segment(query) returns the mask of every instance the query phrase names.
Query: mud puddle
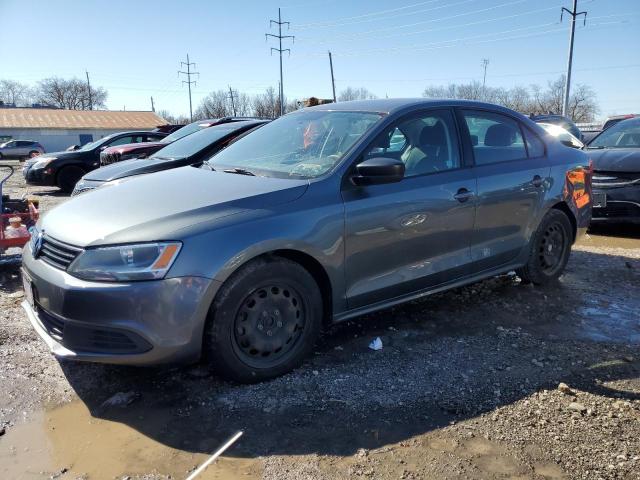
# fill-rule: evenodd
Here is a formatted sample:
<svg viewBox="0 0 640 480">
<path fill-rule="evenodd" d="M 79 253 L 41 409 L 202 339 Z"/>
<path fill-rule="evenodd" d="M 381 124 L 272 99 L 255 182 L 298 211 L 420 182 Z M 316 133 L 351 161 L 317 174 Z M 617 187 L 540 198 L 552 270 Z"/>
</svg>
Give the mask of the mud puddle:
<svg viewBox="0 0 640 480">
<path fill-rule="evenodd" d="M 160 478 L 184 479 L 199 465 L 207 459 L 209 455 L 182 451 L 166 446 L 119 422 L 113 422 L 92 417 L 83 402 L 76 401 L 49 411 L 36 413 L 29 422 L 9 429 L 0 439 L 0 479 L 44 479 L 108 479 L 149 475 L 156 475 Z M 223 480 L 260 478 L 260 471 L 255 460 L 238 458 L 223 457 L 197 478 Z"/>
</svg>

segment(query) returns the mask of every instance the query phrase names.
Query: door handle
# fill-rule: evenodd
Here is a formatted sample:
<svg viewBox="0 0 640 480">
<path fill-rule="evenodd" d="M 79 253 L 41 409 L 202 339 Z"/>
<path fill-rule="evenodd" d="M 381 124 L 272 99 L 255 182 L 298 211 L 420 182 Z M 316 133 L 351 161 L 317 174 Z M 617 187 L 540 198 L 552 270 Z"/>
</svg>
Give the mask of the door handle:
<svg viewBox="0 0 640 480">
<path fill-rule="evenodd" d="M 538 187 L 542 186 L 543 182 L 543 180 L 539 175 L 535 175 L 532 180 L 531 183 L 534 187 Z"/>
<path fill-rule="evenodd" d="M 452 197 L 461 203 L 465 202 L 470 198 L 474 196 L 474 193 L 465 188 L 460 188 L 456 194 Z"/>
</svg>

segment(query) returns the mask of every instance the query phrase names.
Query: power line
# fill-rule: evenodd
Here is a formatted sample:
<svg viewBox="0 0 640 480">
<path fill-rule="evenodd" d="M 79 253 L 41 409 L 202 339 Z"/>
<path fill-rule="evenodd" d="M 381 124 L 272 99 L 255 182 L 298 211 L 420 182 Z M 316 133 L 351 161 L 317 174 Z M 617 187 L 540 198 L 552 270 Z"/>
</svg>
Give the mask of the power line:
<svg viewBox="0 0 640 480">
<path fill-rule="evenodd" d="M 304 28 L 300 26 L 296 29 L 301 30 L 316 28 L 330 28 L 354 25 L 375 21 L 387 21 L 390 19 L 410 15 L 414 15 L 419 13 L 423 13 L 454 7 L 480 0 L 461 0 L 454 3 L 449 3 L 436 7 L 391 15 L 387 15 L 380 18 L 371 18 L 352 21 L 346 21 L 334 23 L 328 23 Z M 522 3 L 527 0 L 518 0 L 518 3 Z"/>
<path fill-rule="evenodd" d="M 334 35 L 330 40 L 314 41 L 309 41 L 310 37 L 298 37 L 310 43 L 317 44 L 323 44 L 332 43 L 343 38 L 349 39 L 370 38 L 380 39 L 414 35 L 436 32 L 453 29 L 457 29 L 496 21 L 505 20 L 540 12 L 554 10 L 563 5 L 561 4 L 549 7 L 527 11 L 515 14 L 475 21 L 466 23 L 409 32 L 404 32 L 394 33 L 387 35 L 380 35 L 380 32 L 394 30 L 403 29 L 417 25 L 415 23 L 359 32 L 350 34 Z M 464 15 L 486 11 L 489 9 L 484 9 L 479 11 L 466 13 L 453 16 L 438 18 L 417 23 L 421 24 L 439 22 Z"/>
<path fill-rule="evenodd" d="M 300 28 L 307 28 L 315 26 L 321 26 L 325 24 L 330 23 L 345 21 L 363 18 L 372 16 L 381 15 L 407 9 L 432 3 L 443 0 L 428 0 L 415 4 L 389 9 L 353 16 L 318 22 L 313 22 L 299 25 Z"/>
<path fill-rule="evenodd" d="M 278 20 L 270 20 L 270 29 L 273 24 L 278 25 L 278 35 L 269 33 L 265 33 L 265 41 L 270 37 L 277 38 L 279 42 L 279 48 L 271 47 L 271 54 L 274 50 L 279 53 L 280 75 L 280 83 L 279 87 L 280 101 L 280 115 L 284 115 L 284 95 L 283 78 L 282 53 L 286 50 L 290 55 L 291 49 L 282 49 L 282 40 L 290 38 L 295 42 L 295 37 L 290 35 L 282 35 L 282 25 L 287 25 L 288 29 L 290 25 L 290 22 L 283 22 L 281 18 L 281 10 L 279 7 L 278 12 Z"/>
<path fill-rule="evenodd" d="M 333 53 L 337 56 L 350 57 L 382 53 L 407 53 L 454 47 L 463 42 L 489 36 L 509 33 L 548 26 L 560 25 L 556 22 L 541 24 L 496 32 L 465 37 L 461 37 L 454 39 L 428 43 L 424 44 L 417 44 L 359 51 L 350 51 L 346 53 Z M 565 30 L 562 28 L 556 28 L 522 35 L 508 36 L 484 40 L 475 41 L 475 43 L 488 43 L 505 40 L 534 37 L 539 36 L 543 34 L 559 32 Z M 617 22 L 605 22 L 597 24 L 592 24 L 592 26 L 613 25 L 629 22 L 625 21 L 619 21 Z M 306 54 L 306 56 L 319 56 L 325 53 L 314 53 Z"/>
<path fill-rule="evenodd" d="M 570 23 L 571 21 L 570 35 L 568 59 L 567 68 L 565 89 L 564 90 L 564 97 L 562 111 L 562 115 L 566 116 L 568 111 L 570 88 L 573 53 L 575 30 L 575 21 L 578 16 L 584 15 L 584 23 L 586 26 L 586 21 L 587 11 L 577 12 L 577 6 L 578 0 L 573 0 L 573 10 L 571 11 L 564 7 L 561 10 L 561 20 L 562 22 L 563 15 L 566 11 L 571 17 Z"/>
<path fill-rule="evenodd" d="M 191 78 L 192 75 L 199 75 L 199 72 L 192 72 L 191 67 L 193 64 L 194 68 L 196 64 L 189 61 L 189 56 L 187 53 L 187 62 L 181 62 L 181 67 L 186 64 L 187 70 L 186 72 L 178 70 L 178 74 L 183 74 L 187 75 L 188 80 L 186 81 L 183 80 L 182 83 L 188 85 L 189 97 L 190 117 L 190 121 L 193 122 L 192 101 L 191 84 L 196 84 L 196 81 L 192 81 Z"/>
</svg>

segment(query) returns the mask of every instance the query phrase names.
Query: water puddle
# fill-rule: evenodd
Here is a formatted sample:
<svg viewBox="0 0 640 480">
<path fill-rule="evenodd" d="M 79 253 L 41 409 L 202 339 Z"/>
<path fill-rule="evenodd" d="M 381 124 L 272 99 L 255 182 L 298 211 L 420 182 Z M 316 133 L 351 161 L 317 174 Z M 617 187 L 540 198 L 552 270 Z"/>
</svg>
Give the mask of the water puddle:
<svg viewBox="0 0 640 480">
<path fill-rule="evenodd" d="M 136 430 L 122 423 L 94 418 L 82 402 L 74 402 L 55 409 L 35 414 L 29 422 L 9 429 L 0 439 L 0 479 L 76 479 L 80 477 L 86 480 L 143 476 L 149 474 L 162 478 L 182 479 L 208 458 L 205 454 L 187 452 L 166 446 L 142 434 Z M 199 478 L 223 480 L 259 478 L 261 473 L 257 460 L 224 457 L 208 468 Z"/>
</svg>

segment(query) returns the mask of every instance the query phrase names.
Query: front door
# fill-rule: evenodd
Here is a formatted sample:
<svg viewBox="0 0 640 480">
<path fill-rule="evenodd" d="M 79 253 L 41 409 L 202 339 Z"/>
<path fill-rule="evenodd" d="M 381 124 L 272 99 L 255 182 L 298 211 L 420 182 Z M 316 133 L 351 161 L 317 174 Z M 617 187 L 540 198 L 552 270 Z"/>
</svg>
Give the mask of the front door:
<svg viewBox="0 0 640 480">
<path fill-rule="evenodd" d="M 545 193 L 550 186 L 550 166 L 546 159 L 543 143 L 529 129 L 514 118 L 493 112 L 477 110 L 462 110 L 463 115 L 473 149 L 477 184 L 477 209 L 475 226 L 471 248 L 474 273 L 498 267 L 514 260 L 528 244 L 529 239 L 543 204 Z"/>
<path fill-rule="evenodd" d="M 405 178 L 399 183 L 356 187 L 346 180 L 342 192 L 345 208 L 345 250 L 347 297 L 349 308 L 355 308 L 408 294 L 470 274 L 470 234 L 473 228 L 475 211 L 475 176 L 472 168 L 464 168 L 453 112 L 447 109 L 422 111 L 400 119 L 379 136 L 356 162 L 373 157 L 393 157 L 402 160 L 406 165 Z"/>
</svg>

